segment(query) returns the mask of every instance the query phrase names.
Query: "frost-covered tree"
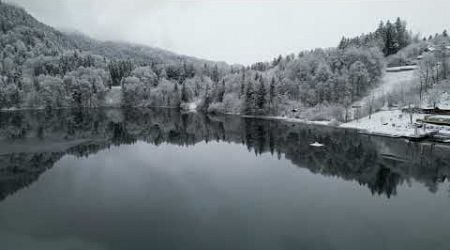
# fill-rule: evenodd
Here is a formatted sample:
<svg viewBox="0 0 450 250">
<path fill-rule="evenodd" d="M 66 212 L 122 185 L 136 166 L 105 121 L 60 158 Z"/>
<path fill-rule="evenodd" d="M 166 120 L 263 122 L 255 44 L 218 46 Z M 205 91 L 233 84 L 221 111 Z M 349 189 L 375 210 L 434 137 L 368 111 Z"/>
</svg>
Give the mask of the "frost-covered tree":
<svg viewBox="0 0 450 250">
<path fill-rule="evenodd" d="M 109 71 L 113 87 L 114 86 L 118 86 L 120 85 L 123 78 L 128 77 L 131 73 L 133 69 L 133 65 L 131 61 L 125 61 L 119 60 L 121 61 L 111 61 L 108 66 Z"/>
<path fill-rule="evenodd" d="M 272 76 L 269 88 L 269 99 L 268 101 L 270 106 L 272 106 L 272 104 L 273 104 L 277 93 L 276 92 L 276 84 L 274 76 L 273 78 Z"/>
<path fill-rule="evenodd" d="M 251 81 L 249 81 L 247 85 L 243 110 L 244 115 L 245 114 L 252 114 L 255 112 L 256 94 L 253 86 L 253 82 Z"/>
<path fill-rule="evenodd" d="M 433 108 L 437 108 L 440 101 L 441 92 L 442 91 L 437 88 L 434 88 L 429 91 L 428 92 L 428 104 L 432 106 Z"/>
<path fill-rule="evenodd" d="M 186 103 L 191 101 L 192 100 L 192 96 L 191 91 L 189 87 L 190 86 L 187 86 L 186 82 L 183 82 L 182 86 L 181 95 L 181 101 Z"/>
<path fill-rule="evenodd" d="M 349 80 L 352 85 L 352 89 L 356 90 L 355 91 L 354 96 L 359 97 L 360 97 L 364 90 L 368 87 L 369 81 L 369 75 L 365 65 L 361 62 L 357 61 L 351 65 L 349 69 Z"/>
<path fill-rule="evenodd" d="M 260 78 L 259 79 L 259 84 L 258 89 L 256 93 L 256 107 L 258 111 L 258 113 L 265 113 L 266 103 L 266 97 L 267 93 L 264 81 L 262 77 Z"/>
<path fill-rule="evenodd" d="M 217 102 L 223 102 L 223 100 L 225 93 L 225 80 L 222 80 L 221 84 L 216 83 L 215 85 L 216 99 Z"/>
</svg>

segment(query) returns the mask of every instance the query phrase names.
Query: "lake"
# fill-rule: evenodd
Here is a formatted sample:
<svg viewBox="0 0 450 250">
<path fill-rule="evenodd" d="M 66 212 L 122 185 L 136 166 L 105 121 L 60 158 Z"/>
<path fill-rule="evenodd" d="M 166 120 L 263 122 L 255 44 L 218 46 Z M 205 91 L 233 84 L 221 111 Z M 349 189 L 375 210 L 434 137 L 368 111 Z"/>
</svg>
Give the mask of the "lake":
<svg viewBox="0 0 450 250">
<path fill-rule="evenodd" d="M 100 109 L 93 110 L 20 111 L 0 113 L 0 249 L 193 249 L 287 249 L 397 249 L 450 249 L 450 186 L 447 178 L 450 173 L 450 145 L 410 142 L 405 140 L 364 135 L 356 131 L 270 120 L 186 113 L 168 109 Z M 311 142 L 321 142 L 325 147 L 311 147 Z"/>
</svg>

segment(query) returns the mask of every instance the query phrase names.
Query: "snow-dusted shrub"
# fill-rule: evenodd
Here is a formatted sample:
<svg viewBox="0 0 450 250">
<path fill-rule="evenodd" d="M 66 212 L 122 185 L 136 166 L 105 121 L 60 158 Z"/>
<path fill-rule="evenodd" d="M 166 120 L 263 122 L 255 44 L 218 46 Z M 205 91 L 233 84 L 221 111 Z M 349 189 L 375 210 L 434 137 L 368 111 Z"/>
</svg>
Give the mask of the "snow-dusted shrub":
<svg viewBox="0 0 450 250">
<path fill-rule="evenodd" d="M 427 94 L 428 104 L 429 105 L 434 108 L 438 107 L 438 106 L 442 92 L 439 88 L 434 88 L 430 90 L 429 90 Z"/>
<path fill-rule="evenodd" d="M 425 49 L 429 46 L 427 42 L 419 42 L 417 43 L 413 43 L 404 48 L 397 53 L 388 57 L 387 58 L 387 66 L 390 67 L 402 66 L 406 65 L 406 63 L 414 59 L 418 56 L 422 54 Z"/>
<path fill-rule="evenodd" d="M 140 79 L 134 76 L 130 77 L 127 77 L 123 79 L 122 84 L 122 88 L 124 104 L 127 105 L 133 106 L 137 106 L 141 103 L 143 98 L 143 94 L 145 94 L 144 88 L 144 84 L 140 81 Z"/>
<path fill-rule="evenodd" d="M 226 113 L 229 113 L 236 114 L 240 113 L 241 107 L 241 100 L 239 100 L 236 93 L 228 93 L 230 94 L 225 94 L 223 101 L 223 107 Z"/>
<path fill-rule="evenodd" d="M 398 52 L 397 54 L 389 56 L 387 59 L 387 66 L 390 67 L 405 66 L 407 63 L 408 62 L 408 58 L 406 57 L 405 53 L 401 52 Z"/>
<path fill-rule="evenodd" d="M 43 105 L 48 108 L 56 108 L 61 107 L 68 106 L 68 100 L 67 100 L 63 82 L 60 78 L 46 75 L 42 75 L 38 77 L 38 79 L 40 86 L 38 92 L 42 99 Z M 86 96 L 88 91 L 80 91 L 80 94 L 86 93 Z M 85 84 L 79 84 L 83 86 Z M 83 89 L 83 87 L 80 88 Z"/>
</svg>

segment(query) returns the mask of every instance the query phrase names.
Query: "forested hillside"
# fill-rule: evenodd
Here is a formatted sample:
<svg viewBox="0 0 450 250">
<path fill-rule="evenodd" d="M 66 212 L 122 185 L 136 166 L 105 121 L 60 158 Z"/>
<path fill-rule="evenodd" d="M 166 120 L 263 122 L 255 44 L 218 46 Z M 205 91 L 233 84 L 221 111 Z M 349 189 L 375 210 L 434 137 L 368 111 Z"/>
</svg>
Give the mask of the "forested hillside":
<svg viewBox="0 0 450 250">
<path fill-rule="evenodd" d="M 105 105 L 105 97 L 113 86 L 120 86 L 123 95 L 121 106 L 161 106 L 201 110 L 209 112 L 255 115 L 278 115 L 306 117 L 310 119 L 331 119 L 344 120 L 345 111 L 356 100 L 361 98 L 377 85 L 384 72 L 386 57 L 416 42 L 406 30 L 406 23 L 399 19 L 393 25 L 389 22 L 380 26 L 376 32 L 353 39 L 343 38 L 338 48 L 319 49 L 301 52 L 296 55 L 280 56 L 269 62 L 259 62 L 249 66 L 231 65 L 183 56 L 159 49 L 126 43 L 97 41 L 80 34 L 62 33 L 36 20 L 19 7 L 1 3 L 0 8 L 0 38 L 2 63 L 0 69 L 0 109 L 27 108 L 99 107 Z"/>
<path fill-rule="evenodd" d="M 21 8 L 0 2 L 0 38 L 1 52 L 0 56 L 2 61 L 0 69 L 0 108 L 49 108 L 72 107 L 96 107 L 102 105 L 102 99 L 111 85 L 120 85 L 123 78 L 135 73 L 145 71 L 146 75 L 156 77 L 161 80 L 171 81 L 171 89 L 174 89 L 175 83 L 180 81 L 179 68 L 184 64 L 187 73 L 192 75 L 194 71 L 201 71 L 216 66 L 223 70 L 229 71 L 230 66 L 223 63 L 217 63 L 179 55 L 166 51 L 149 47 L 115 42 L 100 42 L 79 34 L 68 34 L 62 33 L 36 20 Z"/>
</svg>

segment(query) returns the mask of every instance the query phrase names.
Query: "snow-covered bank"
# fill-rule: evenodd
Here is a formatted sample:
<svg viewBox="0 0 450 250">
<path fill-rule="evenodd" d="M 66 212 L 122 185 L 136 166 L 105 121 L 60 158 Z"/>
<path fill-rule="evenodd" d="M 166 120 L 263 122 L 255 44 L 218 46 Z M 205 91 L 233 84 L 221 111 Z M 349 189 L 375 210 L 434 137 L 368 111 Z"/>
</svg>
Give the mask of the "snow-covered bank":
<svg viewBox="0 0 450 250">
<path fill-rule="evenodd" d="M 422 120 L 425 116 L 425 114 L 404 113 L 400 110 L 383 110 L 366 117 L 346 123 L 340 125 L 340 127 L 358 129 L 366 133 L 395 137 L 416 137 L 431 133 L 438 133 L 442 134 L 450 132 L 450 127 L 446 126 L 438 126 L 429 124 L 425 124 L 421 127 L 416 123 L 417 119 Z"/>
<path fill-rule="evenodd" d="M 441 142 L 450 142 L 450 126 L 443 126 L 428 124 L 422 124 L 416 120 L 423 120 L 426 115 L 424 114 L 414 114 L 404 113 L 400 110 L 383 110 L 366 117 L 346 123 L 341 124 L 337 121 L 314 121 L 302 119 L 277 116 L 263 116 L 251 115 L 227 114 L 248 118 L 275 120 L 296 123 L 333 127 L 345 129 L 356 129 L 362 133 L 390 137 L 402 137 L 412 139 L 423 139 L 432 135 L 433 135 L 433 138 Z"/>
<path fill-rule="evenodd" d="M 223 114 L 226 115 L 237 116 L 245 118 L 250 118 L 272 120 L 321 126 L 326 126 L 347 129 L 356 129 L 363 133 L 371 134 L 390 137 L 406 137 L 414 139 L 419 139 L 426 135 L 428 135 L 436 133 L 434 139 L 444 142 L 448 142 L 450 138 L 450 126 L 426 124 L 423 125 L 416 120 L 423 120 L 427 116 L 426 114 L 408 113 L 404 113 L 400 110 L 382 110 L 369 116 L 346 123 L 342 124 L 334 120 L 330 121 L 318 121 L 295 118 L 283 116 L 263 116 L 253 115 L 231 114 Z M 120 115 L 120 113 L 114 113 L 115 108 L 108 111 L 108 117 L 112 117 L 111 120 L 118 122 L 123 119 Z M 435 118 L 450 118 L 450 116 L 432 116 Z"/>
<path fill-rule="evenodd" d="M 436 134 L 442 137 L 450 137 L 450 126 L 443 126 L 428 124 L 423 124 L 417 123 L 417 120 L 423 120 L 426 114 L 404 113 L 400 110 L 383 110 L 366 117 L 346 123 L 340 124 L 336 121 L 313 121 L 301 119 L 277 116 L 258 116 L 240 115 L 241 117 L 262 119 L 277 120 L 296 123 L 334 127 L 346 129 L 356 129 L 364 133 L 390 137 L 396 137 L 419 138 L 426 135 Z"/>
</svg>

